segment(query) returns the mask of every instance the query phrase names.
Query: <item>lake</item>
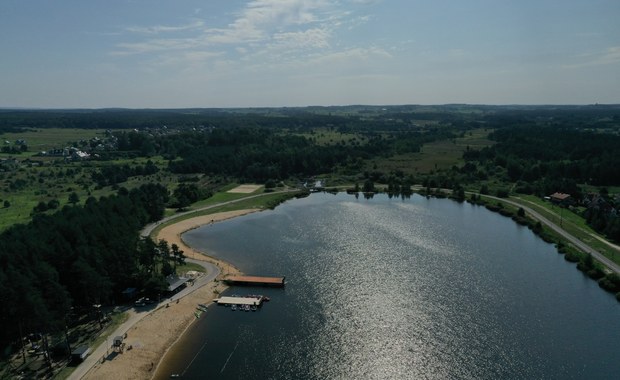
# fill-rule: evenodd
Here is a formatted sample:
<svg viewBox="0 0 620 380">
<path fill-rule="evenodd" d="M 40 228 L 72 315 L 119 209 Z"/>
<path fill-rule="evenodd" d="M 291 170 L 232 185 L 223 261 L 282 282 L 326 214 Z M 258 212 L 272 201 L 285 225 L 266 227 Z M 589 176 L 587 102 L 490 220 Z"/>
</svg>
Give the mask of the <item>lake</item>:
<svg viewBox="0 0 620 380">
<path fill-rule="evenodd" d="M 272 298 L 257 312 L 243 312 L 213 305 L 168 354 L 160 376 L 178 373 L 184 378 L 269 379 L 520 379 L 616 378 L 620 372 L 620 304 L 564 259 L 553 246 L 542 241 L 529 230 L 483 207 L 414 195 L 406 200 L 379 195 L 369 200 L 342 193 L 337 195 L 321 194 L 290 201 L 274 209 L 188 231 L 183 237 L 188 244 L 237 265 L 245 274 L 287 276 L 285 289 L 232 287 L 226 294 L 265 294 Z"/>
</svg>

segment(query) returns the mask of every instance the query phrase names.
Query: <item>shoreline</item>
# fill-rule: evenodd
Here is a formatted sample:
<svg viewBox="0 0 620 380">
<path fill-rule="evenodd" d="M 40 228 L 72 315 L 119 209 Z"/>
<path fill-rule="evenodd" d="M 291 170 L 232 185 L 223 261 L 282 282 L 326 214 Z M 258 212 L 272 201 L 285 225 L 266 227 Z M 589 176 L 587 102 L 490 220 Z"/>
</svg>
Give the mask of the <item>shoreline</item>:
<svg viewBox="0 0 620 380">
<path fill-rule="evenodd" d="M 154 310 L 128 329 L 126 343 L 133 347 L 121 354 L 108 350 L 107 358 L 103 363 L 99 362 L 95 365 L 84 375 L 83 379 L 99 379 L 104 378 L 127 379 L 152 379 L 159 368 L 165 365 L 164 358 L 175 344 L 189 329 L 197 319 L 195 313 L 197 303 L 211 304 L 214 298 L 228 287 L 218 280 L 230 274 L 241 274 L 240 270 L 226 261 L 214 258 L 187 245 L 181 237 L 183 233 L 209 224 L 260 211 L 262 209 L 245 209 L 200 216 L 184 220 L 165 227 L 154 237 L 154 241 L 165 240 L 171 245 L 176 244 L 188 258 L 210 263 L 218 267 L 221 271 L 215 280 L 201 285 L 190 293 L 180 298 L 171 297 L 168 303 L 164 306 L 165 300 Z"/>
</svg>

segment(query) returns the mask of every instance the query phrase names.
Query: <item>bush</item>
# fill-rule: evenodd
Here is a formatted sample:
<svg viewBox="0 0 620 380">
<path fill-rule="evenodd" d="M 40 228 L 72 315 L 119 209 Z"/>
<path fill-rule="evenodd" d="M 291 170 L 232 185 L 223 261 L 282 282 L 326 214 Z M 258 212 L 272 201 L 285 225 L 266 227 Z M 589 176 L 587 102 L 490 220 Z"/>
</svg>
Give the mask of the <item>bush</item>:
<svg viewBox="0 0 620 380">
<path fill-rule="evenodd" d="M 573 251 L 567 251 L 564 256 L 565 260 L 569 261 L 570 262 L 579 262 L 580 260 L 580 255 Z"/>
<path fill-rule="evenodd" d="M 500 215 L 507 217 L 512 217 L 513 215 L 513 214 L 510 210 L 504 209 L 500 209 L 499 212 Z"/>
<path fill-rule="evenodd" d="M 501 209 L 497 206 L 492 204 L 487 204 L 485 207 L 489 210 L 493 212 L 497 212 Z"/>
<path fill-rule="evenodd" d="M 529 226 L 529 223 L 527 219 L 523 217 L 515 216 L 513 216 L 512 219 L 517 223 L 524 226 Z"/>
<path fill-rule="evenodd" d="M 44 212 L 48 210 L 48 206 L 47 205 L 44 201 L 40 201 L 33 209 L 34 212 L 37 213 Z"/>
<path fill-rule="evenodd" d="M 595 280 L 598 280 L 605 276 L 605 274 L 601 269 L 597 268 L 593 268 L 593 269 L 588 270 L 586 274 L 591 278 Z"/>
<path fill-rule="evenodd" d="M 525 183 L 521 182 L 519 184 L 518 182 L 515 188 L 515 192 L 522 194 L 533 194 L 534 190 L 530 184 L 529 183 Z"/>
<path fill-rule="evenodd" d="M 600 279 L 598 283 L 600 287 L 610 292 L 616 293 L 620 292 L 620 276 L 614 273 L 611 273 Z"/>
</svg>

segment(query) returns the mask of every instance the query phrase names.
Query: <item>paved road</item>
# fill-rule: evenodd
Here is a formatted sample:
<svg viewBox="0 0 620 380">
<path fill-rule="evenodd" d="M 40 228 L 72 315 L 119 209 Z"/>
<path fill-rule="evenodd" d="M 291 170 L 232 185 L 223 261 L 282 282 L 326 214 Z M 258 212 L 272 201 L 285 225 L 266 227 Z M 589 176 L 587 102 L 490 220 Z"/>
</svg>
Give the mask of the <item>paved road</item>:
<svg viewBox="0 0 620 380">
<path fill-rule="evenodd" d="M 619 252 L 620 254 L 620 246 L 609 241 L 608 241 L 601 237 L 595 234 L 588 231 L 586 231 L 576 226 L 575 227 L 580 229 L 584 232 L 589 234 L 592 238 L 596 239 L 602 243 L 606 245 Z M 524 202 L 526 202 L 530 204 L 536 205 L 534 202 L 517 197 L 514 197 Z"/>
<path fill-rule="evenodd" d="M 111 339 L 116 336 L 121 336 L 142 319 L 159 308 L 165 306 L 171 299 L 166 298 L 159 303 L 140 308 L 129 307 L 125 310 L 129 314 L 129 318 L 114 331 L 107 340 L 98 347 L 78 366 L 68 378 L 70 380 L 79 380 L 99 361 L 108 354 L 108 350 L 111 345 Z M 196 279 L 193 286 L 189 286 L 173 296 L 172 300 L 176 300 L 184 297 L 210 282 L 212 282 L 220 273 L 220 268 L 210 263 L 203 261 L 195 260 L 187 258 L 186 261 L 198 264 L 205 268 L 205 275 Z"/>
<path fill-rule="evenodd" d="M 606 257 L 598 251 L 588 245 L 567 232 L 559 226 L 532 209 L 520 203 L 515 202 L 508 199 L 485 195 L 487 197 L 514 205 L 514 206 L 523 208 L 526 212 L 532 215 L 532 216 L 551 228 L 567 240 L 587 253 L 591 253 L 593 257 L 614 272 L 620 274 L 620 266 Z"/>
</svg>

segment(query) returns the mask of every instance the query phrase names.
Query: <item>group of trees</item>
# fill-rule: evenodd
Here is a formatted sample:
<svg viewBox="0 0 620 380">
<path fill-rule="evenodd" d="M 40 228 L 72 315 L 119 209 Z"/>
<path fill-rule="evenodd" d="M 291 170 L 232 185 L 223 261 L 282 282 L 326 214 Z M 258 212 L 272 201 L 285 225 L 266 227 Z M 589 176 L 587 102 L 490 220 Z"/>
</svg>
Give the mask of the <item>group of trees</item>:
<svg viewBox="0 0 620 380">
<path fill-rule="evenodd" d="M 3 311 L 0 315 L 0 343 L 6 343 L 18 336 L 18 327 L 14 322 L 19 320 L 24 331 L 53 331 L 65 326 L 70 307 L 88 307 L 94 304 L 112 302 L 126 287 L 150 288 L 153 293 L 165 289 L 165 275 L 170 274 L 183 257 L 178 247 L 168 248 L 165 242 L 156 243 L 139 237 L 139 231 L 145 224 L 162 218 L 168 196 L 167 189 L 159 185 L 149 184 L 130 191 L 121 188 L 118 194 L 98 199 L 88 198 L 84 205 L 66 206 L 54 214 L 35 214 L 30 224 L 16 225 L 0 234 L 0 302 L 3 306 Z"/>
<path fill-rule="evenodd" d="M 100 187 L 118 184 L 127 181 L 128 178 L 134 176 L 144 176 L 154 174 L 159 171 L 158 167 L 150 160 L 148 160 L 145 165 L 130 166 L 126 164 L 122 165 L 110 165 L 104 166 L 99 170 L 92 172 L 92 180 Z"/>
<path fill-rule="evenodd" d="M 418 152 L 424 143 L 451 136 L 450 131 L 440 130 L 428 131 L 424 133 L 414 132 L 393 133 L 384 135 L 375 132 L 366 134 L 367 140 L 364 144 L 351 145 L 335 144 L 320 145 L 310 139 L 296 134 L 285 134 L 275 129 L 255 128 L 248 128 L 224 128 L 205 131 L 191 131 L 155 138 L 151 136 L 145 138 L 152 139 L 155 152 L 169 158 L 182 158 L 169 162 L 169 168 L 172 172 L 182 174 L 200 173 L 232 177 L 247 181 L 264 182 L 269 179 L 283 179 L 296 176 L 301 177 L 331 172 L 344 163 L 355 162 L 373 157 L 414 152 Z"/>
<path fill-rule="evenodd" d="M 489 136 L 498 143 L 479 151 L 471 150 L 465 152 L 464 157 L 473 167 L 500 167 L 505 170 L 506 180 L 513 182 L 520 181 L 529 186 L 522 186 L 524 192 L 543 194 L 556 191 L 561 191 L 575 195 L 578 190 L 577 184 L 587 183 L 598 186 L 620 185 L 620 144 L 620 136 L 596 131 L 563 127 L 554 125 L 526 125 L 498 129 Z"/>
<path fill-rule="evenodd" d="M 592 228 L 608 237 L 616 242 L 620 242 L 620 216 L 617 211 L 615 212 L 611 212 L 610 208 L 588 207 L 584 212 L 584 217 L 586 221 Z"/>
<path fill-rule="evenodd" d="M 11 146 L 7 145 L 3 146 L 0 150 L 2 153 L 15 154 L 19 154 L 28 150 L 28 146 L 26 144 L 23 144 L 19 145 L 13 145 Z"/>
<path fill-rule="evenodd" d="M 500 175 L 499 181 L 513 183 L 515 192 L 544 196 L 557 192 L 569 193 L 578 203 L 584 198 L 583 185 L 587 184 L 601 187 L 620 185 L 620 138 L 614 122 L 619 116 L 608 113 L 614 110 L 604 109 L 597 113 L 592 109 L 572 110 L 570 114 L 559 111 L 553 112 L 548 110 L 541 114 L 522 113 L 505 115 L 501 118 L 502 123 L 488 136 L 498 143 L 478 151 L 470 149 L 464 153 L 466 163 L 461 170 L 473 177 L 481 179 Z M 620 241 L 620 218 L 608 208 L 589 207 L 584 214 L 586 221 L 596 230 L 616 241 Z M 488 119 L 496 122 L 500 120 L 496 114 Z M 613 204 L 613 200 L 607 199 L 606 203 Z"/>
</svg>

